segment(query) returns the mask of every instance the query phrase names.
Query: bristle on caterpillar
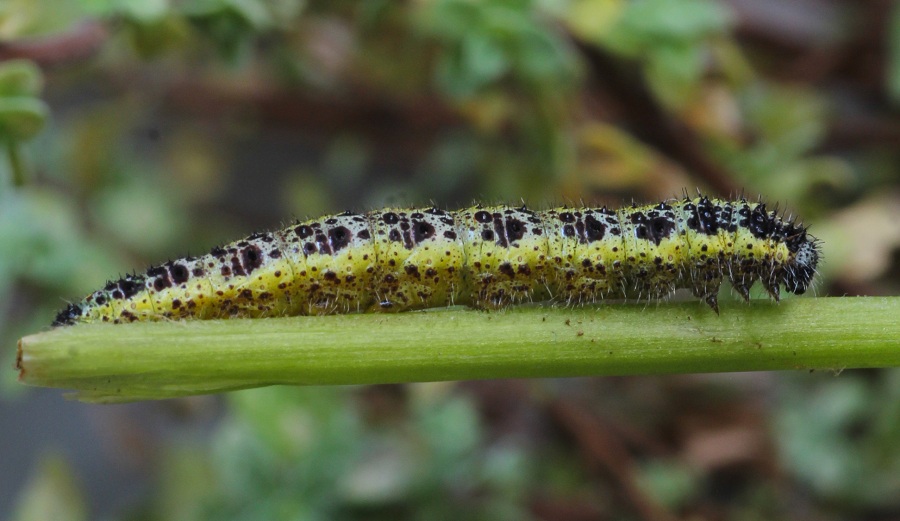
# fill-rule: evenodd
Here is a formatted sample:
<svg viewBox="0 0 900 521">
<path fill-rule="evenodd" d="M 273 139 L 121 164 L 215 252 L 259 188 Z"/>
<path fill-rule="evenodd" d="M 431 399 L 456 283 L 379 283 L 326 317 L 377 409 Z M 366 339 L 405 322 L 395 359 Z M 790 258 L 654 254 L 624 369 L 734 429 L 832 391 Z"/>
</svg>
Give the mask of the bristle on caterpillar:
<svg viewBox="0 0 900 521">
<path fill-rule="evenodd" d="M 727 279 L 746 300 L 752 285 L 759 280 L 772 298 L 778 301 L 781 287 L 800 295 L 810 287 L 820 255 L 818 243 L 804 228 L 766 209 L 766 204 L 698 197 L 650 205 L 619 208 L 557 208 L 541 211 L 505 206 L 477 206 L 458 211 L 390 208 L 361 214 L 347 212 L 300 223 L 272 232 L 258 233 L 200 256 L 171 261 L 110 283 L 60 312 L 52 325 L 170 319 L 202 319 L 409 310 L 460 304 L 480 309 L 494 309 L 526 302 L 549 300 L 566 304 L 590 303 L 609 298 L 661 299 L 679 288 L 687 288 L 718 312 L 717 294 L 722 281 Z"/>
</svg>

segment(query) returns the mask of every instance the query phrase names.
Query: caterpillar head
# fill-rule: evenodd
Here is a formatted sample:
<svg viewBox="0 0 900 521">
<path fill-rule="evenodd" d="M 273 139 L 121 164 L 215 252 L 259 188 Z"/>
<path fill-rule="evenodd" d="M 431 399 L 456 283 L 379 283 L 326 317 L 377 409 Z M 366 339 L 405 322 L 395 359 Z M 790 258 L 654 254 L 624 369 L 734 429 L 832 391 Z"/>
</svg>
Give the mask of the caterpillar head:
<svg viewBox="0 0 900 521">
<path fill-rule="evenodd" d="M 784 283 L 787 290 L 798 295 L 805 293 L 809 287 L 816 272 L 817 265 L 821 256 L 818 246 L 818 240 L 811 236 L 807 236 L 806 231 L 801 231 L 796 236 L 789 238 L 788 245 L 793 254 L 793 259 L 786 267 Z"/>
<path fill-rule="evenodd" d="M 69 304 L 64 310 L 60 311 L 52 324 L 53 327 L 68 325 L 73 325 L 82 318 L 83 310 L 79 305 L 73 304 Z"/>
</svg>

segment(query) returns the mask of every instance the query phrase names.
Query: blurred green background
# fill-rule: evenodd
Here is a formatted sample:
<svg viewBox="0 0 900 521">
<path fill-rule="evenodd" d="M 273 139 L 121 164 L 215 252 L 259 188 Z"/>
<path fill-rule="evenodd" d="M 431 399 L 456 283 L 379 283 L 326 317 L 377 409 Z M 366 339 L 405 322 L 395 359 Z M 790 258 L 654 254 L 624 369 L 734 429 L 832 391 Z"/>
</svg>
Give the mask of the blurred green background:
<svg viewBox="0 0 900 521">
<path fill-rule="evenodd" d="M 15 339 L 46 328 L 59 308 L 121 274 L 307 216 L 393 204 L 435 204 L 452 209 L 473 202 L 622 204 L 678 196 L 684 188 L 725 196 L 742 192 L 784 205 L 825 242 L 818 295 L 897 295 L 900 289 L 900 8 L 892 1 L 808 0 L 513 0 L 315 1 L 289 0 L 5 0 L 0 12 L 0 367 L 0 520 L 327 519 L 813 520 L 900 519 L 900 372 L 778 373 L 449 383 L 355 388 L 269 388 L 217 396 L 116 406 L 93 406 L 63 401 L 58 391 L 23 388 L 14 381 Z"/>
</svg>

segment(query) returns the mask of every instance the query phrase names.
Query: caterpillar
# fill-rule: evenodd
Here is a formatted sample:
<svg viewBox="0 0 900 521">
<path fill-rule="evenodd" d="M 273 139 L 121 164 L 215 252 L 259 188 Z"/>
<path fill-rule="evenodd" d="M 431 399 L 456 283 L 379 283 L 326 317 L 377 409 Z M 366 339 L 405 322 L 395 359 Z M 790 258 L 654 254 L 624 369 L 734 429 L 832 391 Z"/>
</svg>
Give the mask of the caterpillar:
<svg viewBox="0 0 900 521">
<path fill-rule="evenodd" d="M 718 313 L 717 292 L 726 277 L 742 298 L 749 300 L 751 286 L 759 280 L 772 299 L 779 300 L 780 287 L 799 295 L 810 287 L 820 256 L 819 242 L 802 226 L 767 209 L 765 203 L 687 196 L 653 205 L 633 205 L 619 209 L 562 207 L 539 211 L 509 206 L 476 206 L 461 210 L 388 208 L 363 214 L 347 212 L 298 223 L 276 231 L 259 233 L 212 250 L 205 255 L 174 260 L 117 280 L 60 311 L 52 325 L 59 326 L 81 323 L 323 314 L 356 311 L 401 311 L 459 304 L 481 309 L 495 309 L 526 302 L 550 300 L 567 304 L 591 303 L 604 298 L 663 298 L 679 288 L 688 288 Z"/>
</svg>

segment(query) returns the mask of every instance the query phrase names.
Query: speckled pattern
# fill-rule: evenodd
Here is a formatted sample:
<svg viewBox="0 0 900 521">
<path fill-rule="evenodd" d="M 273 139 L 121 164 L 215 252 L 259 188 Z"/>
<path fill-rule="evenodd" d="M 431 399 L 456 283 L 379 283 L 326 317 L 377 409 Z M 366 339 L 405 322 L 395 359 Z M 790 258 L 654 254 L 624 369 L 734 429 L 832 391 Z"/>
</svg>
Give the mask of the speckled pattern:
<svg viewBox="0 0 900 521">
<path fill-rule="evenodd" d="M 418 209 L 389 208 L 363 214 L 345 213 L 299 223 L 274 232 L 260 233 L 212 250 L 209 254 L 172 261 L 110 283 L 60 312 L 53 325 L 189 318 L 199 319 L 321 314 L 376 311 L 389 312 L 462 304 L 481 309 L 495 309 L 525 302 L 549 300 L 566 304 L 584 304 L 607 298 L 660 299 L 680 288 L 688 288 L 718 312 L 717 295 L 722 281 L 728 279 L 740 295 L 748 299 L 751 286 L 759 280 L 772 298 L 778 301 L 781 288 L 802 295 L 811 284 L 820 255 L 817 240 L 802 227 L 767 210 L 764 203 L 700 197 L 613 210 L 605 208 L 557 208 L 541 211 L 505 206 L 477 206 L 454 212 L 434 208 Z"/>
</svg>

